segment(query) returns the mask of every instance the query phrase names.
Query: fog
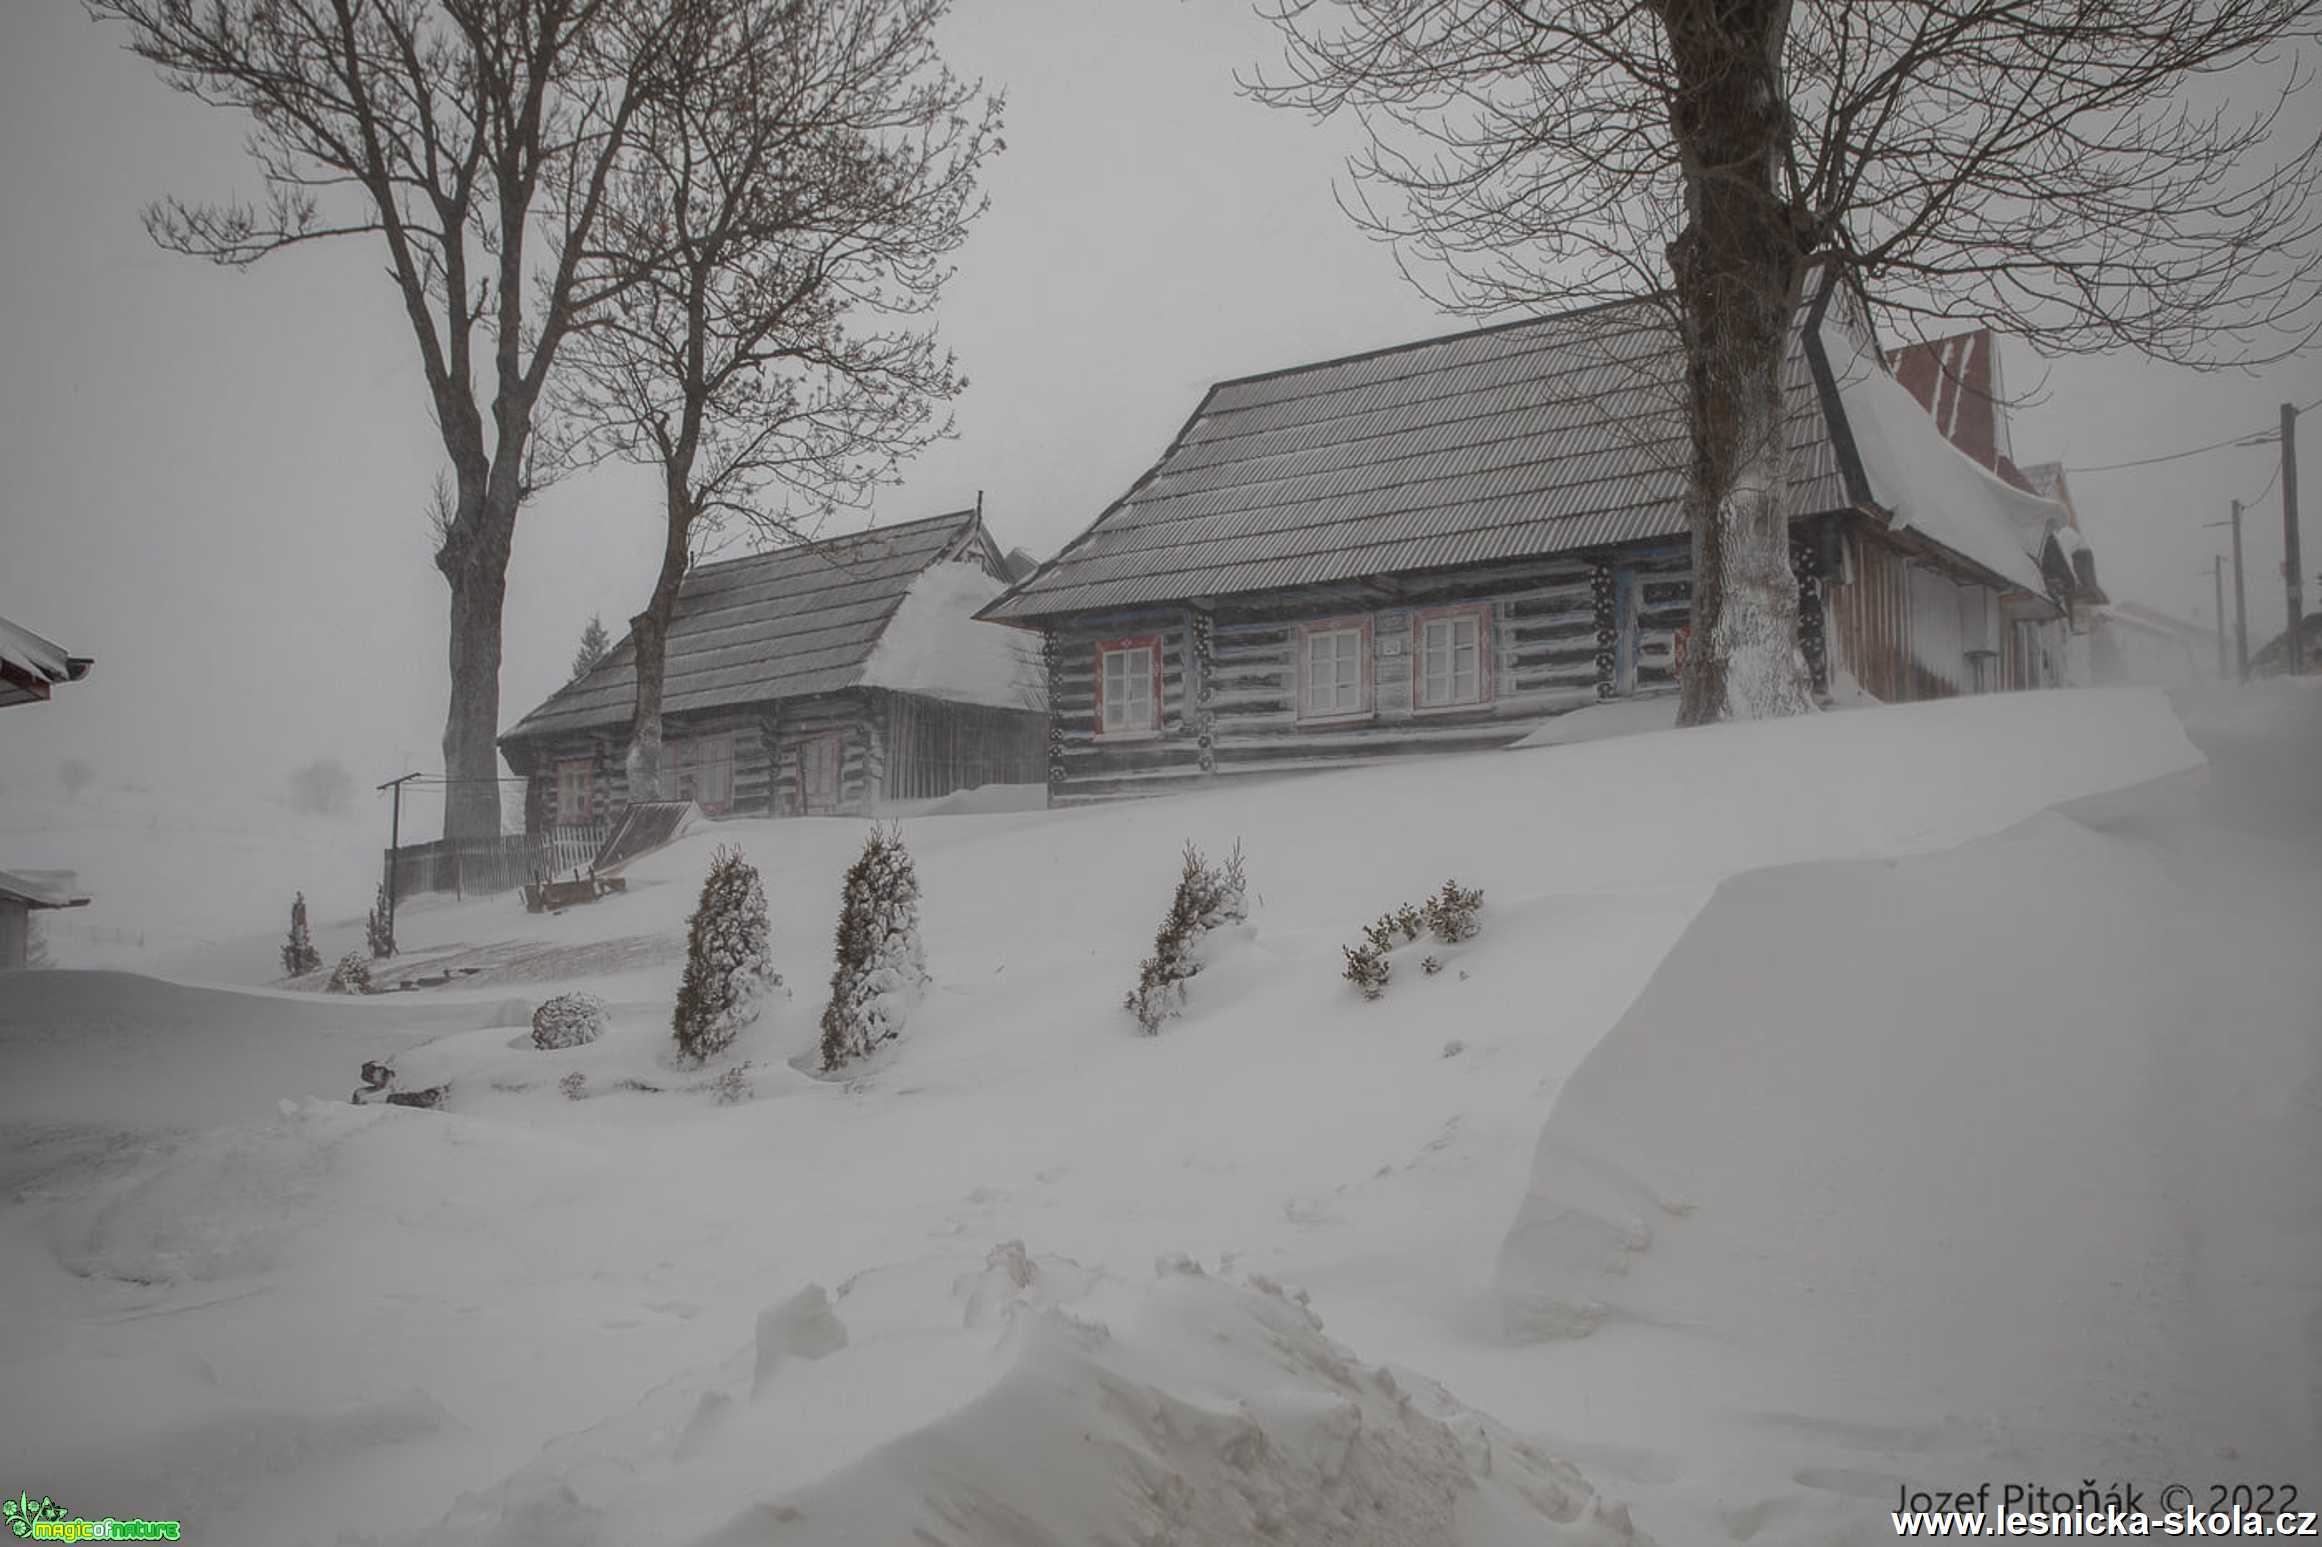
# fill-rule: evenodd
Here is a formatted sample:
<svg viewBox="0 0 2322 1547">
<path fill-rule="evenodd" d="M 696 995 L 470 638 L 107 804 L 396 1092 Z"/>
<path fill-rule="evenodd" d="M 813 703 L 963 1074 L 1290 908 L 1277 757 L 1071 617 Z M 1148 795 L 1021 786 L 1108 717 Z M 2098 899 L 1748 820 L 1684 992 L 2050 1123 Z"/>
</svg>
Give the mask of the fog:
<svg viewBox="0 0 2322 1547">
<path fill-rule="evenodd" d="M 98 661 L 91 680 L 0 722 L 0 788 L 52 787 L 60 759 L 86 757 L 103 781 L 276 791 L 295 765 L 333 756 L 367 786 L 405 770 L 435 768 L 444 699 L 445 587 L 432 568 L 424 505 L 443 457 L 427 418 L 410 337 L 377 254 L 360 238 L 291 251 L 241 274 L 157 251 L 138 224 L 146 200 L 251 192 L 238 118 L 176 97 L 75 6 L 43 2 L 0 13 L 0 357 L 0 612 Z M 1271 32 L 1237 0 L 1130 0 L 1101 7 L 994 0 L 961 8 L 946 43 L 954 65 L 1008 91 L 1007 151 L 988 172 L 992 207 L 972 237 L 938 315 L 969 376 L 955 440 L 926 453 L 877 507 L 891 521 L 984 502 L 1000 542 L 1046 556 L 1088 523 L 1155 458 L 1212 380 L 1452 330 L 1332 201 L 1349 135 L 1241 100 L 1232 73 L 1273 52 Z M 2018 459 L 2094 467 L 2271 428 L 2281 401 L 2322 399 L 2322 360 L 2208 377 L 2125 359 L 2042 364 L 2019 343 L 2007 353 Z M 520 521 L 506 617 L 503 726 L 560 683 L 583 624 L 594 612 L 617 634 L 650 585 L 659 513 L 643 474 L 615 467 L 557 484 Z M 2267 482 L 2274 453 L 2260 447 L 2071 480 L 2111 592 L 2207 623 L 2214 519 Z M 2273 637 L 2282 618 L 2278 487 L 2249 517 L 2251 643 Z M 2322 441 L 2309 441 L 2309 494 L 2322 475 Z"/>
</svg>

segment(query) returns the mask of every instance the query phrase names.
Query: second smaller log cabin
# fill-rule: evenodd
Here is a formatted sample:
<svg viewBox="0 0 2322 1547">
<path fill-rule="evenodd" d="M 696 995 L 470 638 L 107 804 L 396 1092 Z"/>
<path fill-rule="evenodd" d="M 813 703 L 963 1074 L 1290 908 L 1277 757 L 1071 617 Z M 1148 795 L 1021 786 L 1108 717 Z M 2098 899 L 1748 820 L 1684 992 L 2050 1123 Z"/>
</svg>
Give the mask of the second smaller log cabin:
<svg viewBox="0 0 2322 1547">
<path fill-rule="evenodd" d="M 670 797 L 694 801 L 706 815 L 873 815 L 988 784 L 1038 784 L 1044 779 L 1046 718 L 1037 652 L 1017 632 L 974 622 L 974 613 L 1004 590 L 1011 571 L 976 509 L 699 566 L 683 580 L 669 641 L 663 719 Z M 626 759 L 635 695 L 635 645 L 626 637 L 594 670 L 546 699 L 500 739 L 504 757 L 527 780 L 526 831 L 537 833 L 610 821 L 630 800 Z"/>
</svg>

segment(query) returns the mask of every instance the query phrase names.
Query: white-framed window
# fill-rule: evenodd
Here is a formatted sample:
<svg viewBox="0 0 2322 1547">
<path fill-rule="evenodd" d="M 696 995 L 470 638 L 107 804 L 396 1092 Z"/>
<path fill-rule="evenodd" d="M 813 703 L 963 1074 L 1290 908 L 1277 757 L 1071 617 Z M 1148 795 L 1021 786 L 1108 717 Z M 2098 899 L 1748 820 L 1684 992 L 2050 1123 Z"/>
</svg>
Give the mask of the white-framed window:
<svg viewBox="0 0 2322 1547">
<path fill-rule="evenodd" d="M 1103 642 L 1097 647 L 1098 663 L 1095 732 L 1102 737 L 1118 737 L 1158 734 L 1160 727 L 1161 677 L 1161 642 L 1158 634 Z"/>
<path fill-rule="evenodd" d="M 585 756 L 560 759 L 556 765 L 556 821 L 558 825 L 585 825 L 592 821 L 593 759 Z"/>
<path fill-rule="evenodd" d="M 731 809 L 734 783 L 735 747 L 731 732 L 684 738 L 670 745 L 669 754 L 677 798 L 693 800 L 706 814 L 722 815 Z"/>
<path fill-rule="evenodd" d="M 1413 682 L 1414 706 L 1420 709 L 1447 708 L 1485 703 L 1490 696 L 1487 632 L 1488 608 L 1480 605 L 1427 610 L 1414 616 Z"/>
<path fill-rule="evenodd" d="M 1298 719 L 1308 721 L 1343 719 L 1366 715 L 1371 709 L 1371 634 L 1367 618 L 1325 620 L 1301 626 L 1300 635 Z"/>
</svg>

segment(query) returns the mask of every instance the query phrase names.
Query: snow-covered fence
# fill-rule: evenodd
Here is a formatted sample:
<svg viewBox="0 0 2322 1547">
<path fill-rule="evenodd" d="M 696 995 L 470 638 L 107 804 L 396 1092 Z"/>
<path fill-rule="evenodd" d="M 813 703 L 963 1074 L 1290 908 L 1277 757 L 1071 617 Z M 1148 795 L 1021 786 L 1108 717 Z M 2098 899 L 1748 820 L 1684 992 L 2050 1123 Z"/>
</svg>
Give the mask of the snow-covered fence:
<svg viewBox="0 0 2322 1547">
<path fill-rule="evenodd" d="M 557 826 L 541 832 L 407 845 L 385 857 L 394 869 L 394 889 L 397 897 L 445 891 L 485 894 L 514 890 L 543 876 L 568 875 L 589 865 L 607 837 L 606 824 Z"/>
</svg>

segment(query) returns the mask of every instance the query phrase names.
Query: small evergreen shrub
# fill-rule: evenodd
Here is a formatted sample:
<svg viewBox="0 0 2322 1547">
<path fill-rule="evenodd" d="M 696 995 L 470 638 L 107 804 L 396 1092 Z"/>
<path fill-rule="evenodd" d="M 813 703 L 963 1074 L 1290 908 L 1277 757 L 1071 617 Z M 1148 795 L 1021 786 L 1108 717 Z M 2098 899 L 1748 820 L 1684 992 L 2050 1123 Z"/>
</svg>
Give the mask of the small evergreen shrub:
<svg viewBox="0 0 2322 1547">
<path fill-rule="evenodd" d="M 687 962 L 673 1017 L 673 1032 L 681 1055 L 696 1065 L 729 1047 L 739 1030 L 756 1019 L 766 995 L 783 981 L 772 964 L 767 909 L 759 874 L 738 851 L 718 848 L 689 926 Z"/>
<path fill-rule="evenodd" d="M 577 1101 L 585 1099 L 587 1094 L 587 1082 L 584 1072 L 576 1069 L 566 1073 L 559 1081 L 559 1089 L 568 1100 Z"/>
<path fill-rule="evenodd" d="M 537 1008 L 531 1016 L 532 1040 L 536 1048 L 547 1050 L 571 1048 L 594 1042 L 602 1035 L 607 1023 L 607 1005 L 599 997 L 585 992 L 573 992 L 552 997 Z"/>
<path fill-rule="evenodd" d="M 1438 940 L 1448 944 L 1456 944 L 1472 938 L 1480 929 L 1479 915 L 1483 904 L 1483 891 L 1460 889 L 1455 880 L 1447 879 L 1440 890 L 1425 903 L 1423 913 L 1427 928 Z"/>
<path fill-rule="evenodd" d="M 1164 1023 L 1181 1012 L 1185 1002 L 1185 982 L 1202 969 L 1196 951 L 1201 939 L 1212 929 L 1247 919 L 1245 862 L 1239 842 L 1221 867 L 1208 864 L 1190 840 L 1185 846 L 1180 879 L 1170 907 L 1156 937 L 1154 953 L 1140 964 L 1138 983 L 1123 1002 L 1147 1035 L 1156 1034 Z"/>
<path fill-rule="evenodd" d="M 392 906 L 386 883 L 383 879 L 376 894 L 374 905 L 368 916 L 366 924 L 366 940 L 371 957 L 376 960 L 391 958 L 398 953 L 393 931 Z"/>
<path fill-rule="evenodd" d="M 1391 975 L 1391 965 L 1386 951 L 1367 939 L 1361 946 L 1341 947 L 1347 961 L 1342 975 L 1355 986 L 1366 1000 L 1375 1000 L 1383 996 Z"/>
<path fill-rule="evenodd" d="M 295 895 L 287 941 L 280 950 L 285 976 L 294 977 L 306 975 L 319 969 L 321 965 L 319 950 L 312 944 L 303 892 Z"/>
<path fill-rule="evenodd" d="M 325 985 L 327 993 L 369 993 L 373 991 L 373 983 L 368 962 L 361 954 L 350 952 L 337 963 Z"/>
<path fill-rule="evenodd" d="M 1342 974 L 1369 1001 L 1383 996 L 1391 977 L 1391 952 L 1400 944 L 1414 943 L 1424 931 L 1441 943 L 1455 945 L 1473 938 L 1479 932 L 1484 893 L 1479 889 L 1461 889 L 1454 880 L 1448 880 L 1420 906 L 1402 905 L 1364 928 L 1360 945 L 1341 947 L 1346 959 Z M 1440 975 L 1446 962 L 1431 953 L 1420 962 L 1424 975 Z"/>
<path fill-rule="evenodd" d="M 821 1068 L 831 1073 L 899 1035 L 912 1002 L 927 980 L 918 917 L 919 884 L 899 826 L 890 831 L 874 827 L 845 879 L 836 937 L 836 962 L 829 1001 L 822 1015 Z"/>
</svg>

